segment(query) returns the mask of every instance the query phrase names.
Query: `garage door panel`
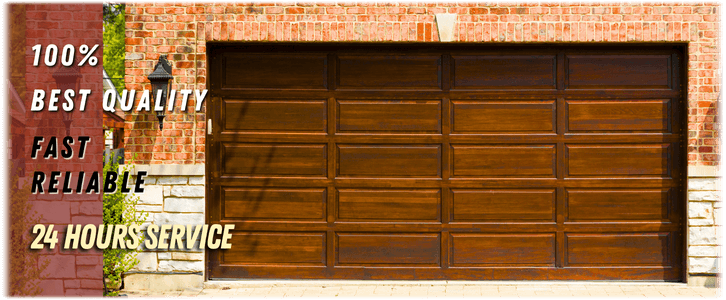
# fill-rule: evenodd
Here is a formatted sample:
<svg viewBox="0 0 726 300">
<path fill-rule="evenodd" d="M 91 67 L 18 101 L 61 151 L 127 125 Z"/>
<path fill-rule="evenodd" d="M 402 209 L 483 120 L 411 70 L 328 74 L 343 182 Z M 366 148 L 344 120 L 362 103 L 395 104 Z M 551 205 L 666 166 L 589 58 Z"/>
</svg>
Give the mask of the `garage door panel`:
<svg viewBox="0 0 726 300">
<path fill-rule="evenodd" d="M 685 182 L 683 178 L 686 140 L 683 114 L 685 82 L 679 82 L 685 47 L 672 45 L 627 47 L 596 45 L 477 46 L 473 44 L 407 45 L 324 44 L 235 45 L 209 42 L 209 99 L 208 108 L 215 125 L 207 140 L 207 221 L 235 225 L 232 250 L 209 250 L 205 272 L 211 278 L 319 279 L 542 280 L 680 280 L 684 273 Z"/>
<path fill-rule="evenodd" d="M 453 65 L 453 89 L 524 89 L 529 88 L 556 89 L 556 55 L 452 55 Z"/>
<path fill-rule="evenodd" d="M 505 189 L 512 188 L 549 188 L 554 187 L 560 184 L 565 187 L 570 188 L 641 188 L 645 187 L 658 188 L 670 188 L 679 186 L 678 182 L 669 178 L 643 177 L 611 177 L 607 178 L 587 177 L 571 177 L 564 181 L 553 178 L 450 178 L 450 185 L 452 189 L 460 188 L 464 189 L 471 188 L 475 189 L 480 188 L 490 188 L 494 189 L 499 188 Z M 562 199 L 557 200 L 562 202 Z"/>
<path fill-rule="evenodd" d="M 246 175 L 253 176 L 292 176 L 323 177 L 327 175 L 326 171 L 327 163 L 326 145 L 301 145 L 279 144 L 230 144 L 224 144 L 222 148 L 224 160 L 223 168 L 224 174 Z"/>
<path fill-rule="evenodd" d="M 414 190 L 361 189 L 339 189 L 337 199 L 338 221 L 404 221 L 437 222 L 441 220 L 441 190 L 424 190 L 420 189 Z"/>
<path fill-rule="evenodd" d="M 550 100 L 542 101 L 531 101 L 513 100 L 501 101 L 494 100 L 480 101 L 452 100 L 452 133 L 476 133 L 527 132 L 556 132 L 555 126 L 556 122 L 555 101 Z"/>
<path fill-rule="evenodd" d="M 503 233 L 552 233 L 558 230 L 574 233 L 600 233 L 623 232 L 670 231 L 677 231 L 680 225 L 675 222 L 627 221 L 591 222 L 565 222 L 543 221 L 511 222 L 478 222 L 468 221 L 466 222 L 450 222 L 444 226 L 453 232 L 480 232 Z M 393 232 L 428 233 L 441 231 L 443 225 L 436 222 L 400 222 L 356 221 L 337 221 L 332 224 L 336 232 L 365 232 L 388 233 Z M 248 231 L 325 231 L 331 228 L 327 222 L 317 221 L 292 222 L 245 220 L 229 219 L 224 222 L 236 225 L 235 230 Z"/>
<path fill-rule="evenodd" d="M 441 89 L 441 55 L 338 55 L 338 88 L 345 89 L 437 89 Z"/>
<path fill-rule="evenodd" d="M 577 89 L 581 88 L 590 89 L 627 88 L 650 89 L 669 89 L 671 80 L 671 55 L 626 55 L 566 55 L 568 73 L 567 71 L 568 88 Z"/>
<path fill-rule="evenodd" d="M 414 266 L 419 265 L 440 266 L 440 234 L 410 233 L 391 233 L 387 234 L 359 233 L 338 233 L 336 237 L 337 242 L 336 249 L 337 256 L 336 265 L 381 266 Z"/>
<path fill-rule="evenodd" d="M 658 265 L 671 266 L 671 254 L 673 250 L 672 232 L 648 232 L 646 233 L 595 233 L 591 234 L 577 233 L 566 233 L 566 240 L 566 265 L 571 266 L 611 266 L 615 265 L 636 266 Z"/>
<path fill-rule="evenodd" d="M 298 100 L 224 100 L 224 128 L 229 131 L 281 133 L 308 132 L 325 133 L 327 128 L 326 100 L 318 100 L 302 101 Z"/>
<path fill-rule="evenodd" d="M 452 189 L 453 213 L 452 222 L 465 222 L 469 221 L 486 222 L 521 222 L 544 221 L 555 222 L 556 195 L 554 189 L 542 190 L 521 189 L 517 190 L 490 190 Z"/>
<path fill-rule="evenodd" d="M 338 145 L 338 176 L 349 177 L 362 177 L 366 176 L 375 177 L 441 177 L 441 145 Z"/>
<path fill-rule="evenodd" d="M 451 233 L 451 259 L 452 267 L 474 267 L 515 266 L 519 267 L 532 266 L 555 266 L 556 241 L 554 233 L 542 234 L 521 233 L 507 234 L 475 233 Z"/>
<path fill-rule="evenodd" d="M 666 221 L 672 218 L 671 214 L 672 202 L 672 189 L 643 189 L 633 190 L 611 189 L 567 189 L 567 221 L 651 221 L 655 222 Z"/>
<path fill-rule="evenodd" d="M 671 144 L 634 144 L 632 145 L 566 145 L 568 160 L 568 164 L 569 176 L 649 176 L 670 177 L 670 167 L 672 164 L 672 150 Z"/>
<path fill-rule="evenodd" d="M 502 267 L 450 268 L 445 271 L 435 268 L 426 267 L 422 268 L 398 267 L 373 268 L 369 267 L 335 267 L 333 277 L 327 268 L 310 266 L 280 267 L 247 266 L 242 270 L 233 266 L 220 266 L 209 272 L 211 278 L 224 278 L 224 275 L 234 274 L 235 278 L 295 278 L 328 279 L 332 277 L 343 280 L 355 278 L 366 280 L 444 280 L 448 279 L 454 274 L 462 280 L 468 280 L 479 281 L 494 278 L 502 280 L 553 280 L 604 280 L 615 280 L 678 281 L 677 269 L 669 267 L 653 266 L 641 266 L 632 268 L 612 267 L 571 267 L 565 268 L 543 267 Z"/>
<path fill-rule="evenodd" d="M 596 131 L 600 132 L 619 131 L 623 131 L 660 132 L 669 133 L 672 121 L 670 111 L 670 99 L 656 99 L 652 100 L 621 100 L 617 101 L 605 100 L 567 100 L 568 127 L 569 131 Z"/>
<path fill-rule="evenodd" d="M 463 145 L 452 145 L 453 159 L 453 177 L 555 177 L 556 171 L 556 150 L 554 145 L 497 145 L 485 146 Z"/>
<path fill-rule="evenodd" d="M 272 188 L 266 187 L 262 188 L 256 187 L 249 188 L 237 187 L 222 187 L 222 203 L 224 219 L 263 220 L 314 220 L 325 221 L 326 193 L 326 188 Z"/>
<path fill-rule="evenodd" d="M 242 88 L 259 89 L 263 88 L 286 89 L 327 89 L 327 55 L 323 54 L 257 54 L 253 55 L 245 54 L 227 53 L 223 59 L 222 68 L 222 88 Z"/>
<path fill-rule="evenodd" d="M 326 234 L 314 232 L 308 233 L 297 233 L 293 232 L 283 233 L 251 232 L 233 233 L 230 242 L 235 247 L 222 251 L 222 264 L 230 264 L 232 263 L 246 265 L 262 264 L 265 265 L 326 265 L 326 259 L 325 245 L 326 241 Z"/>
<path fill-rule="evenodd" d="M 338 100 L 337 106 L 338 132 L 369 133 L 441 133 L 441 100 Z"/>
</svg>

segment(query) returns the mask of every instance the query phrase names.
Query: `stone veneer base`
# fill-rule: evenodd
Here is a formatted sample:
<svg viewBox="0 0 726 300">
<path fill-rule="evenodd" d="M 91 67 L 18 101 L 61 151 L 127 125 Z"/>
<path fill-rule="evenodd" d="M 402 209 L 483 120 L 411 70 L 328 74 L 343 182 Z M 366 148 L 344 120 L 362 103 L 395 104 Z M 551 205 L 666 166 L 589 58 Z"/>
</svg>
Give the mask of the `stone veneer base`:
<svg viewBox="0 0 726 300">
<path fill-rule="evenodd" d="M 153 273 L 131 273 L 124 276 L 124 290 L 135 291 L 153 291 L 157 292 L 180 291 L 187 289 L 203 289 L 204 279 L 203 274 L 175 274 Z"/>
<path fill-rule="evenodd" d="M 687 266 L 689 274 L 687 280 L 689 286 L 720 287 L 720 209 L 720 179 L 716 167 L 702 166 L 688 166 L 688 253 Z M 204 223 L 205 192 L 204 185 L 205 168 L 203 164 L 195 165 L 132 165 L 134 171 L 144 170 L 148 172 L 147 190 L 142 195 L 137 209 L 150 212 L 148 223 L 161 224 L 200 224 Z M 138 257 L 141 262 L 132 272 L 128 272 L 124 280 L 126 290 L 175 291 L 191 288 L 200 288 L 217 284 L 230 284 L 231 280 L 204 282 L 204 255 L 200 249 L 169 252 L 155 251 L 142 251 Z M 273 282 L 284 284 L 290 281 L 268 280 L 255 280 L 256 283 L 269 285 Z M 470 281 L 465 284 L 475 284 L 494 283 L 490 281 Z M 309 284 L 321 284 L 321 280 L 309 280 Z M 364 281 L 368 283 L 386 283 L 390 281 Z M 537 280 L 531 283 L 545 283 Z M 555 283 L 560 284 L 567 281 L 560 281 Z M 341 283 L 346 281 L 334 281 Z"/>
</svg>

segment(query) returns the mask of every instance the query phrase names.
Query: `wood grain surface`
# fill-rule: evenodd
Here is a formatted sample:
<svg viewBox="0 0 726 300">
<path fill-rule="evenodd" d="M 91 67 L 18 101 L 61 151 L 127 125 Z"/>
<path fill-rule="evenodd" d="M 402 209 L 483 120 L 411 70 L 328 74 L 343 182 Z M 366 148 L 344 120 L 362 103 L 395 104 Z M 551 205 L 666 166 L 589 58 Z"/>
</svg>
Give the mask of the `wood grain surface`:
<svg viewBox="0 0 726 300">
<path fill-rule="evenodd" d="M 559 45 L 505 46 L 462 44 L 242 44 L 209 42 L 208 47 L 210 88 L 207 116 L 213 121 L 213 133 L 207 137 L 207 223 L 236 224 L 231 250 L 207 251 L 207 278 L 349 279 L 553 280 L 682 280 L 684 275 L 685 171 L 684 47 L 680 45 L 563 46 Z"/>
</svg>

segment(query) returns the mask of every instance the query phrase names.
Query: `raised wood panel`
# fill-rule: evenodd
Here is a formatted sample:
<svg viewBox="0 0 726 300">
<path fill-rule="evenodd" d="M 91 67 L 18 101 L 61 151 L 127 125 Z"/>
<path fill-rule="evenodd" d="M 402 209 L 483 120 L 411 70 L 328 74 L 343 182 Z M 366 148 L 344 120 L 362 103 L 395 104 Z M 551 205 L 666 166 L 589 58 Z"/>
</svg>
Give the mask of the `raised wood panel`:
<svg viewBox="0 0 726 300">
<path fill-rule="evenodd" d="M 568 88 L 594 88 L 598 89 L 613 88 L 630 88 L 651 89 L 655 88 L 664 89 L 670 88 L 671 72 L 671 55 L 567 55 L 568 83 Z"/>
<path fill-rule="evenodd" d="M 555 101 L 525 101 L 519 100 L 497 101 L 492 100 L 486 101 L 476 101 L 452 100 L 452 113 L 453 133 L 486 133 L 509 132 L 554 132 L 556 120 Z"/>
<path fill-rule="evenodd" d="M 347 132 L 394 133 L 398 132 L 407 133 L 441 133 L 441 100 L 338 100 L 338 131 Z"/>
<path fill-rule="evenodd" d="M 441 176 L 441 150 L 440 145 L 338 145 L 338 176 L 364 177 L 437 177 Z"/>
<path fill-rule="evenodd" d="M 632 145 L 566 145 L 567 151 L 569 176 L 670 176 L 669 170 L 671 155 L 670 144 L 634 144 Z"/>
<path fill-rule="evenodd" d="M 222 150 L 224 159 L 223 164 L 223 170 L 225 174 L 256 176 L 327 176 L 326 169 L 327 164 L 326 153 L 326 145 L 310 145 L 300 144 L 296 145 L 288 144 L 224 144 Z"/>
<path fill-rule="evenodd" d="M 326 130 L 327 119 L 326 112 L 326 104 L 325 100 L 319 101 L 270 100 L 224 100 L 225 126 L 226 130 L 261 132 L 317 132 L 324 133 Z"/>
<path fill-rule="evenodd" d="M 371 89 L 441 89 L 441 55 L 340 55 L 338 63 L 338 88 Z"/>
<path fill-rule="evenodd" d="M 453 88 L 462 89 L 504 89 L 529 88 L 554 89 L 556 76 L 556 60 L 555 55 L 460 55 L 453 55 Z"/>
<path fill-rule="evenodd" d="M 515 234 L 464 233 L 451 233 L 451 262 L 453 267 L 474 266 L 516 266 L 520 267 L 529 266 L 555 266 L 555 234 L 533 234 L 529 233 Z"/>
<path fill-rule="evenodd" d="M 429 221 L 439 221 L 441 213 L 441 194 L 439 190 L 395 190 L 373 189 L 340 189 L 338 192 L 338 220 L 343 221 L 417 221 L 423 222 Z"/>
<path fill-rule="evenodd" d="M 326 233 L 307 233 L 300 232 L 278 233 L 255 232 L 233 233 L 230 243 L 234 246 L 229 249 L 222 252 L 223 256 L 222 263 L 231 263 L 248 265 L 259 264 L 288 265 L 325 265 L 326 251 L 325 253 Z"/>
<path fill-rule="evenodd" d="M 258 188 L 222 187 L 223 217 L 227 219 L 266 220 L 325 220 L 326 188 Z"/>
<path fill-rule="evenodd" d="M 669 189 L 614 190 L 602 190 L 598 189 L 588 190 L 572 189 L 574 190 L 567 190 L 567 215 L 569 221 L 660 221 L 669 219 L 669 213 L 671 205 L 671 195 Z"/>
<path fill-rule="evenodd" d="M 222 88 L 251 88 L 258 89 L 263 88 L 286 89 L 327 89 L 327 56 L 320 54 L 256 54 L 252 55 L 231 53 L 225 55 L 223 64 L 222 83 Z"/>
<path fill-rule="evenodd" d="M 463 145 L 452 145 L 453 157 L 453 176 L 460 177 L 555 177 L 556 151 L 554 145 L 499 145 L 485 146 Z"/>
<path fill-rule="evenodd" d="M 440 234 L 413 233 L 338 233 L 337 238 L 337 265 L 422 265 L 440 265 Z"/>
<path fill-rule="evenodd" d="M 206 112 L 214 128 L 206 138 L 206 223 L 235 224 L 232 250 L 207 250 L 205 275 L 210 279 L 465 280 L 625 280 L 680 281 L 687 274 L 685 169 L 686 154 L 685 67 L 685 45 L 480 45 L 463 43 L 374 45 L 370 43 L 208 43 L 208 83 L 210 91 Z"/>
<path fill-rule="evenodd" d="M 670 256 L 673 247 L 672 234 L 668 232 L 650 232 L 646 233 L 566 233 L 566 262 L 568 266 L 633 266 L 656 265 L 670 266 L 672 258 Z"/>
<path fill-rule="evenodd" d="M 453 214 L 452 221 L 457 222 L 465 222 L 469 221 L 478 222 L 508 222 L 555 221 L 555 190 L 466 190 L 452 189 L 453 205 Z"/>
<path fill-rule="evenodd" d="M 654 100 L 607 101 L 599 100 L 567 100 L 568 129 L 571 131 L 644 131 L 669 132 L 669 125 L 671 121 L 670 110 L 670 100 L 666 99 Z"/>
</svg>

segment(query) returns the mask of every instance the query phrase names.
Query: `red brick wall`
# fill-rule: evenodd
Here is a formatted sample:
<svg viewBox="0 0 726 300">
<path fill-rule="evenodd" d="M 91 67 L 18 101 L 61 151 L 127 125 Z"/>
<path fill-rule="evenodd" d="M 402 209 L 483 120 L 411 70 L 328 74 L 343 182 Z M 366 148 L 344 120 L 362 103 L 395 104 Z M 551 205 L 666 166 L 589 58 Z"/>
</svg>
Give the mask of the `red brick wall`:
<svg viewBox="0 0 726 300">
<path fill-rule="evenodd" d="M 25 145 L 26 181 L 33 177 L 33 171 L 42 171 L 49 177 L 52 171 L 73 172 L 71 186 L 75 188 L 79 171 L 85 171 L 86 182 L 93 171 L 102 172 L 103 159 L 102 154 L 104 147 L 101 109 L 102 89 L 101 46 L 94 55 L 100 59 L 96 67 L 86 64 L 77 70 L 81 74 L 79 88 L 92 90 L 84 112 L 78 110 L 81 97 L 77 97 L 69 133 L 76 141 L 72 147 L 74 155 L 71 159 L 56 159 L 30 158 L 33 136 L 43 136 L 45 140 L 41 152 L 45 150 L 51 136 L 55 136 L 60 142 L 66 135 L 66 128 L 60 111 L 50 112 L 46 109 L 41 112 L 30 112 L 33 89 L 45 90 L 47 99 L 51 89 L 60 88 L 51 75 L 61 67 L 60 57 L 55 67 L 48 67 L 41 61 L 40 66 L 33 66 L 34 53 L 31 48 L 37 44 L 46 46 L 52 43 L 58 46 L 60 52 L 65 44 L 73 44 L 76 50 L 83 44 L 102 46 L 102 4 L 27 4 L 26 8 L 25 37 L 25 82 L 27 89 L 25 95 L 26 122 L 24 127 Z M 77 194 L 47 193 L 49 180 L 47 178 L 44 185 L 46 193 L 29 195 L 28 202 L 33 206 L 26 217 L 36 216 L 41 224 L 53 224 L 58 232 L 58 243 L 53 250 L 39 250 L 40 258 L 37 264 L 41 271 L 37 283 L 42 296 L 101 296 L 103 291 L 103 252 L 97 249 L 85 250 L 62 250 L 65 230 L 68 224 L 103 224 L 103 212 L 101 194 Z M 92 139 L 87 145 L 83 159 L 78 158 L 80 144 L 76 138 L 80 136 L 88 136 Z M 79 63 L 82 56 L 76 52 L 75 63 Z M 26 232 L 30 232 L 33 224 L 29 224 Z M 19 274 L 8 274 L 8 276 L 23 276 Z M 11 223 L 20 221 L 12 218 Z M 63 184 L 64 174 L 59 185 Z M 29 242 L 23 248 L 28 249 Z"/>
<path fill-rule="evenodd" d="M 718 45 L 719 5 L 711 3 L 675 4 L 519 4 L 515 5 L 446 3 L 440 4 L 294 4 L 218 4 L 128 3 L 127 10 L 126 52 L 126 83 L 128 89 L 150 89 L 147 77 L 160 53 L 168 54 L 174 65 L 175 89 L 204 89 L 206 85 L 206 41 L 357 41 L 364 42 L 387 41 L 439 41 L 434 13 L 458 13 L 454 36 L 455 41 L 480 42 L 519 42 L 523 43 L 546 42 L 578 43 L 583 42 L 688 42 L 688 89 L 689 165 L 717 165 L 719 150 L 716 121 L 718 92 Z M 128 162 L 136 155 L 136 163 L 169 164 L 204 163 L 205 115 L 190 110 L 186 112 L 176 111 L 165 120 L 165 129 L 160 132 L 154 129 L 156 118 L 151 114 L 127 114 L 126 153 Z"/>
</svg>

